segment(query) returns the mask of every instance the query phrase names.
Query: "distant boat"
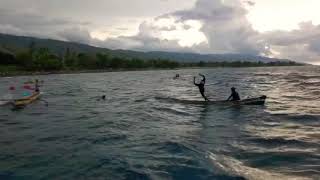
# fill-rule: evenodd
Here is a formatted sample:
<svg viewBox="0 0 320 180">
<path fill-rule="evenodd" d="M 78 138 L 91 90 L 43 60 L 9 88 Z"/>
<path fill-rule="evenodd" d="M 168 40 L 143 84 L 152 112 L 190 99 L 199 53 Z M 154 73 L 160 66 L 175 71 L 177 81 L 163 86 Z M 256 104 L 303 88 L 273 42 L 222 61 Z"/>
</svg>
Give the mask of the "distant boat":
<svg viewBox="0 0 320 180">
<path fill-rule="evenodd" d="M 30 104 L 40 98 L 40 93 L 38 92 L 36 92 L 31 95 L 27 97 L 19 99 L 14 100 L 13 103 L 14 107 L 18 108 L 23 107 L 29 104 Z"/>
</svg>

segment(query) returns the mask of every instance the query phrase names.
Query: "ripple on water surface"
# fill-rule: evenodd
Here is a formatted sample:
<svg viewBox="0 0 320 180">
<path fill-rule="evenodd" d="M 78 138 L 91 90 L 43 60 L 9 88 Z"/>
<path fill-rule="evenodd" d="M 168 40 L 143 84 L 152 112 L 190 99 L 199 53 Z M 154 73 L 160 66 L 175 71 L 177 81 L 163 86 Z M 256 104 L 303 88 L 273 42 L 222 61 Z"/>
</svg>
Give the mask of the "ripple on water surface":
<svg viewBox="0 0 320 180">
<path fill-rule="evenodd" d="M 318 91 L 320 69 L 316 67 L 276 67 L 272 68 L 227 68 L 162 71 L 118 72 L 109 73 L 38 76 L 46 82 L 42 88 L 43 98 L 49 102 L 48 108 L 39 101 L 19 111 L 12 111 L 6 106 L 0 107 L 0 179 L 126 179 L 275 179 L 317 179 L 320 175 L 320 124 L 319 95 Z M 223 105 L 195 105 L 191 102 L 202 100 L 198 90 L 193 84 L 193 77 L 200 72 L 207 76 L 206 92 L 210 99 L 215 100 L 227 99 L 231 86 L 236 86 L 242 98 L 268 95 L 266 106 L 238 107 Z M 6 88 L 14 82 L 22 83 L 35 77 L 26 76 L 0 79 L 0 92 L 6 92 Z M 178 72 L 181 78 L 175 80 L 171 78 Z M 106 101 L 100 99 L 102 95 L 106 95 Z"/>
</svg>

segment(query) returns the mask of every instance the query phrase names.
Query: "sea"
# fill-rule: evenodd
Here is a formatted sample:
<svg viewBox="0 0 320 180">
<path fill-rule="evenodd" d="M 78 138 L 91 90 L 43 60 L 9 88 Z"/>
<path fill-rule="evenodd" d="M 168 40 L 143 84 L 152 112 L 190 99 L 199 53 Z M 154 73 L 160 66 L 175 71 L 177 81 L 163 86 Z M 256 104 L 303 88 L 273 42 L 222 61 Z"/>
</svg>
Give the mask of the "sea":
<svg viewBox="0 0 320 180">
<path fill-rule="evenodd" d="M 11 105 L 0 106 L 0 180 L 66 179 L 158 180 L 281 180 L 320 179 L 320 66 L 304 66 L 298 67 L 213 68 L 96 73 L 72 74 L 62 74 L 34 76 L 0 77 L 0 97 L 5 98 L 25 93 L 23 87 L 25 82 L 36 79 L 43 81 L 41 88 L 41 99 L 21 109 L 13 109 Z M 227 103 L 212 104 L 186 103 L 203 100 L 197 88 L 193 83 L 194 75 L 198 83 L 201 79 L 199 72 L 206 76 L 206 94 L 211 101 L 226 100 L 230 94 L 230 88 L 235 86 L 242 99 L 267 95 L 266 105 L 240 106 Z M 180 78 L 173 78 L 179 73 Z M 9 90 L 13 85 L 16 90 Z M 101 99 L 104 94 L 106 99 Z"/>
</svg>

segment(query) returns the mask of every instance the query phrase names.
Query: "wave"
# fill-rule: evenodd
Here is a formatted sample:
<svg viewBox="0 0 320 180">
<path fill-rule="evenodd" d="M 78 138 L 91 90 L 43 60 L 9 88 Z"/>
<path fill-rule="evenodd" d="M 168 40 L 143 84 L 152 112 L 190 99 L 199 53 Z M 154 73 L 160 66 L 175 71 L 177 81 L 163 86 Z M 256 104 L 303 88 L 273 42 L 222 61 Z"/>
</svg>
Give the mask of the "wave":
<svg viewBox="0 0 320 180">
<path fill-rule="evenodd" d="M 286 114 L 283 114 L 279 115 L 274 115 L 282 118 L 283 118 L 283 119 L 297 122 L 301 122 L 305 123 L 310 122 L 319 122 L 320 120 L 320 115 L 292 115 Z"/>
<path fill-rule="evenodd" d="M 287 139 L 279 137 L 269 138 L 264 138 L 255 137 L 246 139 L 254 143 L 261 144 L 267 146 L 282 146 L 287 145 L 304 146 L 309 146 L 309 142 L 308 144 L 307 142 L 294 139 Z"/>
<path fill-rule="evenodd" d="M 320 78 L 320 76 L 316 75 L 307 75 L 299 73 L 290 73 L 286 75 L 285 78 L 292 79 L 307 79 L 316 78 Z"/>
<path fill-rule="evenodd" d="M 157 108 L 153 108 L 161 112 L 167 112 L 177 115 L 189 116 L 192 115 L 192 114 L 185 111 L 181 111 L 181 110 L 174 109 L 171 107 L 172 108 L 164 107 L 155 107 Z"/>
<path fill-rule="evenodd" d="M 305 96 L 291 95 L 283 95 L 282 97 L 284 98 L 296 100 L 314 100 L 314 97 L 309 96 Z"/>
<path fill-rule="evenodd" d="M 282 73 L 256 73 L 252 75 L 257 76 L 268 76 L 266 77 L 275 76 L 280 76 L 285 74 Z"/>
<path fill-rule="evenodd" d="M 320 86 L 320 82 L 318 81 L 314 82 L 302 82 L 299 84 L 297 85 L 302 86 Z"/>
<path fill-rule="evenodd" d="M 174 103 L 187 104 L 204 104 L 205 101 L 203 100 L 195 100 L 189 99 L 191 100 L 185 99 L 179 99 L 168 97 L 155 97 L 156 100 Z"/>
<path fill-rule="evenodd" d="M 93 138 L 85 137 L 76 139 L 79 141 L 86 141 L 91 143 L 92 144 L 101 144 L 106 143 L 110 144 L 111 143 L 115 143 L 120 141 L 125 140 L 128 138 L 127 135 L 122 134 L 122 135 L 111 134 L 109 135 L 101 136 Z"/>
<path fill-rule="evenodd" d="M 156 150 L 159 154 L 151 154 L 151 157 L 156 161 L 167 162 L 152 168 L 158 172 L 160 171 L 166 173 L 166 177 L 159 178 L 161 179 L 182 179 L 180 180 L 189 179 L 214 179 L 237 180 L 245 180 L 245 178 L 236 175 L 220 174 L 208 167 L 206 162 L 205 164 L 202 160 L 207 160 L 203 158 L 203 151 L 196 150 L 198 148 L 193 146 L 182 142 L 166 141 L 167 142 L 156 143 L 152 143 L 148 146 L 154 147 L 158 147 Z"/>
<path fill-rule="evenodd" d="M 182 143 L 171 141 L 165 141 L 167 142 L 156 143 L 152 143 L 152 146 L 157 146 L 158 148 L 158 150 L 165 151 L 174 154 L 188 154 L 188 152 L 194 152 L 195 150 L 194 148 L 190 147 L 189 146 Z"/>
<path fill-rule="evenodd" d="M 282 174 L 264 170 L 247 166 L 242 162 L 238 160 L 228 156 L 222 155 L 212 154 L 214 153 L 209 152 L 208 158 L 209 158 L 214 166 L 221 169 L 224 172 L 233 175 L 243 177 L 246 179 L 251 180 L 293 180 L 291 179 L 298 180 L 311 180 L 311 178 L 296 176 Z"/>
</svg>

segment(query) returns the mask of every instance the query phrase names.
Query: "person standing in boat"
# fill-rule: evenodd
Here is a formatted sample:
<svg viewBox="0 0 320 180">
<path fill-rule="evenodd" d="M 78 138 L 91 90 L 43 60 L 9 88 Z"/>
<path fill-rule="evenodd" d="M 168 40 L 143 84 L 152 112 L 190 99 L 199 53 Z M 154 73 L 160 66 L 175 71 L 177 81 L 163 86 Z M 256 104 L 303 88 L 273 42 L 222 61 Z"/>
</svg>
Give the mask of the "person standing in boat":
<svg viewBox="0 0 320 180">
<path fill-rule="evenodd" d="M 238 92 L 237 92 L 235 87 L 232 87 L 231 90 L 232 93 L 231 94 L 227 100 L 228 101 L 239 101 L 240 100 L 240 96 L 239 96 Z"/>
<path fill-rule="evenodd" d="M 204 75 L 199 73 L 200 77 L 201 75 L 203 79 L 200 81 L 201 82 L 197 84 L 195 79 L 197 78 L 195 76 L 194 79 L 194 85 L 198 87 L 200 92 L 202 96 L 205 100 L 205 101 L 209 101 L 209 99 L 205 96 L 204 91 L 205 93 L 205 88 L 204 88 L 206 80 L 205 76 Z"/>
<path fill-rule="evenodd" d="M 35 87 L 34 88 L 35 92 L 38 92 L 36 93 L 40 92 L 40 88 L 39 81 L 37 78 L 35 81 Z"/>
</svg>

